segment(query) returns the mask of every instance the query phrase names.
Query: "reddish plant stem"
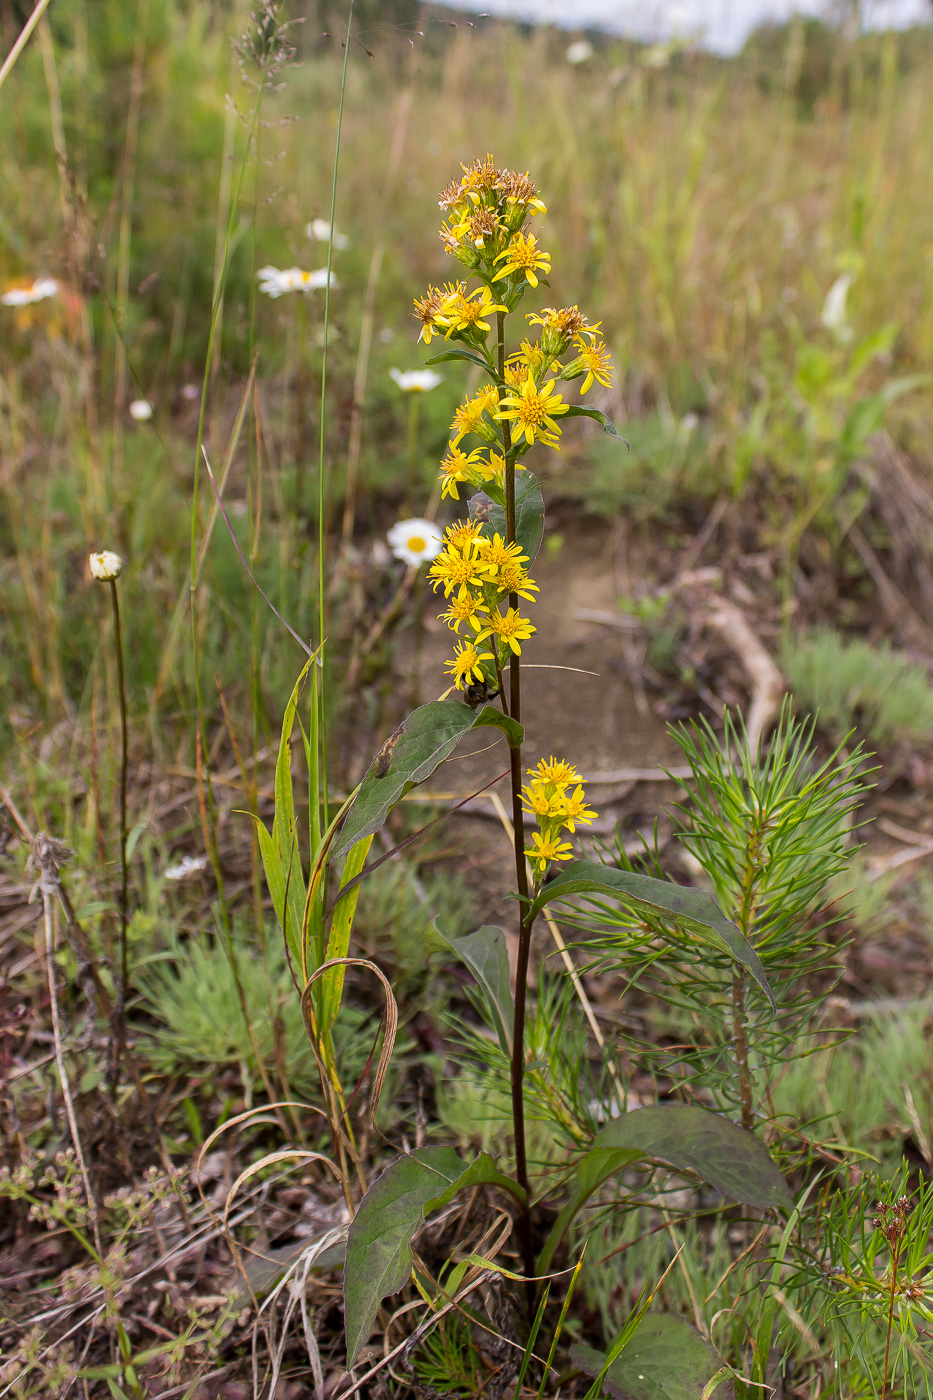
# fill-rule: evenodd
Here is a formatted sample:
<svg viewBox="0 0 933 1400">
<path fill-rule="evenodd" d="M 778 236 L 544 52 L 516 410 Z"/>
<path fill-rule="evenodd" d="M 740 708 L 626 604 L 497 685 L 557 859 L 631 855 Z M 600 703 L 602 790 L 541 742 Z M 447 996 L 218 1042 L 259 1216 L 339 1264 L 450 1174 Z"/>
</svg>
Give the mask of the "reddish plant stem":
<svg viewBox="0 0 933 1400">
<path fill-rule="evenodd" d="M 534 1274 L 534 1255 L 530 1215 L 530 1188 L 528 1179 L 523 1096 L 525 1018 L 532 921 L 527 916 L 529 890 L 524 849 L 524 815 L 521 796 L 522 747 L 519 743 L 510 749 L 510 777 L 516 882 L 519 899 L 518 954 L 517 958 L 511 1068 L 511 1095 L 517 1179 L 526 1194 L 527 1204 L 519 1219 L 519 1232 L 525 1270 L 528 1277 Z M 502 433 L 505 464 L 506 528 L 507 543 L 512 544 L 516 540 L 515 467 L 509 420 L 502 419 Z M 521 723 L 521 687 L 520 658 L 513 654 L 510 659 L 509 676 L 510 685 L 509 714 L 516 722 Z M 497 313 L 497 366 L 500 377 L 504 377 L 505 359 L 504 312 Z M 517 594 L 509 594 L 509 606 L 518 608 Z"/>
</svg>

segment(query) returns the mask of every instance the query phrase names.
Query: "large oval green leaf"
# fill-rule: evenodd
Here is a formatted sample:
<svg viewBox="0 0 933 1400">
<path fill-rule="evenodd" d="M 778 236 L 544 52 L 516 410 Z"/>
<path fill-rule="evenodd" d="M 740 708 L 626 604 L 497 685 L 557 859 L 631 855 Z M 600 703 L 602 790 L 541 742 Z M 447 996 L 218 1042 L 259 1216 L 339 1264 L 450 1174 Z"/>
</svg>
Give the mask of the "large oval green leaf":
<svg viewBox="0 0 933 1400">
<path fill-rule="evenodd" d="M 695 935 L 700 941 L 729 954 L 747 968 L 766 994 L 773 1008 L 774 1002 L 764 970 L 756 952 L 734 923 L 727 919 L 711 896 L 706 892 L 600 863 L 580 860 L 571 862 L 558 876 L 544 886 L 530 907 L 529 913 L 532 918 L 548 903 L 576 894 L 593 894 L 611 897 L 656 916 L 667 916 L 681 928 Z"/>
<path fill-rule="evenodd" d="M 530 471 L 517 471 L 516 476 L 516 540 L 528 558 L 529 563 L 534 561 L 542 541 L 544 525 L 544 500 L 536 478 Z M 490 538 L 496 533 L 506 539 L 506 519 L 504 509 L 483 491 L 474 494 L 469 501 L 470 518 L 483 524 L 483 533 Z"/>
<path fill-rule="evenodd" d="M 523 727 L 490 705 L 476 711 L 456 700 L 431 702 L 415 710 L 389 738 L 374 760 L 347 815 L 332 852 L 335 859 L 362 838 L 375 833 L 383 826 L 390 810 L 411 788 L 428 778 L 469 730 L 485 726 L 493 726 L 503 730 L 511 747 L 521 744 Z"/>
<path fill-rule="evenodd" d="M 418 1150 L 393 1162 L 374 1182 L 361 1202 L 348 1233 L 344 1283 L 345 1311 L 348 1363 L 351 1368 L 370 1333 L 381 1300 L 403 1286 L 412 1265 L 411 1238 L 429 1213 L 444 1206 L 462 1189 L 482 1184 L 499 1186 L 522 1200 L 525 1196 L 516 1182 L 500 1173 L 490 1157 L 483 1152 L 472 1164 L 465 1164 L 451 1147 L 433 1146 Z"/>
<path fill-rule="evenodd" d="M 696 1174 L 726 1196 L 756 1208 L 789 1210 L 794 1206 L 788 1186 L 759 1139 L 724 1116 L 698 1106 L 670 1103 L 634 1110 L 612 1120 L 595 1137 L 589 1149 L 578 1162 L 575 1187 L 553 1227 L 538 1262 L 538 1273 L 545 1273 L 574 1216 L 603 1182 L 640 1158 L 653 1158 Z"/>
<path fill-rule="evenodd" d="M 606 1369 L 606 1355 L 583 1344 L 572 1346 L 570 1354 L 571 1362 L 594 1379 L 602 1375 L 602 1391 L 616 1400 L 702 1400 L 707 1386 L 723 1368 L 722 1360 L 714 1349 L 686 1319 L 672 1314 L 649 1313 L 645 1316 L 631 1339 Z M 729 1376 L 725 1377 L 710 1393 L 710 1400 L 729 1400 L 735 1392 Z"/>
<path fill-rule="evenodd" d="M 499 926 L 484 926 L 468 934 L 447 936 L 435 921 L 434 931 L 438 938 L 473 974 L 481 990 L 493 1028 L 505 1055 L 511 1053 L 514 1006 L 510 982 L 510 968 L 505 934 Z"/>
</svg>

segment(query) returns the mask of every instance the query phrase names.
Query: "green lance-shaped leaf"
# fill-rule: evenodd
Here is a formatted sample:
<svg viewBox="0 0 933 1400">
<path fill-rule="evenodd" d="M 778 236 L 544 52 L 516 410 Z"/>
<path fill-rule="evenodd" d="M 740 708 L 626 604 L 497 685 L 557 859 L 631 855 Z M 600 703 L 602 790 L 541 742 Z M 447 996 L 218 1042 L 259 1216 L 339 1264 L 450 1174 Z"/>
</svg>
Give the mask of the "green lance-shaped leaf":
<svg viewBox="0 0 933 1400">
<path fill-rule="evenodd" d="M 773 1008 L 774 1002 L 764 970 L 757 953 L 735 924 L 726 918 L 713 898 L 707 892 L 595 862 L 572 861 L 554 880 L 544 886 L 530 907 L 529 916 L 534 917 L 545 904 L 579 893 L 612 897 L 637 910 L 668 918 L 680 928 L 695 935 L 700 941 L 730 955 L 747 968 L 766 994 Z"/>
<path fill-rule="evenodd" d="M 348 1363 L 351 1368 L 371 1332 L 376 1313 L 383 1298 L 398 1291 L 408 1277 L 412 1262 L 411 1238 L 429 1213 L 444 1206 L 461 1190 L 480 1184 L 496 1185 L 523 1201 L 525 1195 L 515 1181 L 499 1172 L 486 1152 L 466 1165 L 451 1147 L 433 1146 L 416 1151 L 395 1161 L 378 1177 L 364 1197 L 349 1229 L 344 1279 L 345 1311 Z"/>
<path fill-rule="evenodd" d="M 431 775 L 467 732 L 483 726 L 494 726 L 503 731 L 510 746 L 517 746 L 523 739 L 523 727 L 489 705 L 477 711 L 456 700 L 431 702 L 415 710 L 385 743 L 373 762 L 348 813 L 332 852 L 333 860 L 364 837 L 375 833 L 383 826 L 389 812 L 408 791 Z"/>
<path fill-rule="evenodd" d="M 353 890 L 335 905 L 324 961 L 328 961 L 346 958 L 348 954 L 353 921 L 361 887 L 358 883 Z M 319 1018 L 322 1029 L 327 1030 L 332 1027 L 340 1007 L 346 968 L 342 965 L 331 969 L 322 976 L 319 998 Z M 358 876 L 363 870 L 373 837 L 369 834 L 350 849 L 339 884 L 342 889 Z"/>
<path fill-rule="evenodd" d="M 430 366 L 459 359 L 465 359 L 477 365 L 499 383 L 503 383 L 491 362 L 478 352 L 472 351 L 463 346 L 457 345 L 449 345 L 447 350 L 426 360 L 425 365 Z"/>
<path fill-rule="evenodd" d="M 600 423 L 605 433 L 620 440 L 627 448 L 631 446 L 626 439 L 622 438 L 611 419 L 603 412 L 589 405 L 570 405 L 565 416 L 567 417 L 584 416 Z"/>
<path fill-rule="evenodd" d="M 594 1379 L 602 1375 L 601 1392 L 618 1400 L 730 1400 L 735 1392 L 727 1373 L 711 1390 L 706 1389 L 725 1368 L 717 1352 L 686 1319 L 673 1314 L 648 1313 L 631 1339 L 606 1369 L 607 1355 L 582 1344 L 573 1345 L 570 1352 L 571 1363 Z"/>
<path fill-rule="evenodd" d="M 670 1103 L 634 1110 L 614 1119 L 599 1132 L 578 1164 L 573 1193 L 556 1221 L 539 1260 L 538 1273 L 546 1273 L 556 1248 L 575 1215 L 601 1184 L 637 1159 L 658 1158 L 674 1167 L 696 1173 L 722 1194 L 759 1209 L 791 1209 L 793 1204 L 787 1184 L 759 1139 L 727 1118 L 698 1106 Z"/>
<path fill-rule="evenodd" d="M 505 936 L 502 929 L 496 926 L 484 926 L 469 934 L 447 936 L 435 922 L 434 930 L 440 940 L 473 974 L 481 990 L 489 1015 L 491 1024 L 506 1055 L 511 1053 L 511 1030 L 514 1014 L 514 1005 L 510 983 L 510 970 Z"/>
<path fill-rule="evenodd" d="M 533 562 L 541 545 L 544 527 L 544 505 L 542 493 L 533 472 L 521 471 L 516 474 L 516 541 L 528 557 L 529 563 Z M 483 526 L 483 533 L 491 539 L 495 533 L 506 539 L 506 520 L 504 508 L 496 503 L 483 491 L 474 494 L 469 501 L 469 513 L 472 520 L 479 521 Z"/>
<path fill-rule="evenodd" d="M 277 919 L 286 933 L 289 947 L 296 966 L 302 965 L 300 948 L 306 896 L 305 883 L 302 869 L 291 773 L 291 742 L 299 701 L 309 668 L 316 663 L 316 653 L 302 669 L 291 695 L 284 714 L 274 780 L 275 809 L 272 833 L 256 818 L 256 825 L 264 868 Z"/>
</svg>

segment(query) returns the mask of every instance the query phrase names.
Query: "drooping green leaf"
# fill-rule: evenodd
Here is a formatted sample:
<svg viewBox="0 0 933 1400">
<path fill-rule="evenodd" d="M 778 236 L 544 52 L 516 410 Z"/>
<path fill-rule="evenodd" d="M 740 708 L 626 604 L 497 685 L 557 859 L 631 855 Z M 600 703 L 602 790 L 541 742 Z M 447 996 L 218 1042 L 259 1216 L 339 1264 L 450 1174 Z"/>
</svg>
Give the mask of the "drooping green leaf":
<svg viewBox="0 0 933 1400">
<path fill-rule="evenodd" d="M 557 877 L 544 886 L 530 908 L 530 916 L 536 915 L 545 904 L 576 894 L 592 894 L 615 898 L 637 910 L 668 917 L 680 928 L 695 935 L 700 941 L 729 954 L 746 967 L 768 997 L 773 1008 L 774 1002 L 763 967 L 753 947 L 734 924 L 726 918 L 713 898 L 706 892 L 600 863 L 579 860 L 571 862 Z"/>
<path fill-rule="evenodd" d="M 511 747 L 522 742 L 523 727 L 490 705 L 476 712 L 457 700 L 431 702 L 415 710 L 385 743 L 373 762 L 348 813 L 332 851 L 333 860 L 365 836 L 373 834 L 382 827 L 391 808 L 412 788 L 429 777 L 468 731 L 485 726 L 494 726 L 503 731 Z"/>
<path fill-rule="evenodd" d="M 430 366 L 459 359 L 465 359 L 479 366 L 496 381 L 500 382 L 493 366 L 480 354 L 460 345 L 448 345 L 447 350 L 426 360 L 425 365 Z"/>
<path fill-rule="evenodd" d="M 544 500 L 536 478 L 530 471 L 519 471 L 516 475 L 516 540 L 528 558 L 529 564 L 534 561 L 540 547 L 544 528 Z M 483 533 L 490 538 L 496 533 L 506 539 L 506 517 L 504 508 L 491 499 L 485 492 L 479 491 L 469 501 L 470 518 L 484 524 Z"/>
<path fill-rule="evenodd" d="M 657 1158 L 677 1168 L 695 1173 L 723 1194 L 755 1208 L 791 1210 L 793 1203 L 787 1184 L 759 1139 L 725 1117 L 698 1106 L 670 1103 L 634 1110 L 612 1120 L 595 1137 L 589 1149 L 579 1161 L 573 1191 L 553 1227 L 538 1263 L 539 1272 L 546 1272 L 557 1247 L 574 1216 L 603 1182 L 638 1159 Z"/>
<path fill-rule="evenodd" d="M 686 1319 L 673 1314 L 648 1313 L 634 1335 L 610 1365 L 602 1381 L 602 1391 L 616 1400 L 703 1400 L 705 1389 L 723 1369 L 723 1362 L 715 1350 Z M 593 1379 L 601 1375 L 606 1365 L 606 1354 L 578 1343 L 571 1348 L 570 1361 Z M 729 1375 L 724 1375 L 722 1381 L 709 1392 L 710 1400 L 729 1400 L 735 1394 Z"/>
<path fill-rule="evenodd" d="M 473 1163 L 465 1164 L 451 1147 L 433 1146 L 417 1150 L 389 1165 L 368 1190 L 349 1229 L 344 1279 L 345 1313 L 348 1363 L 351 1367 L 370 1333 L 381 1299 L 401 1289 L 412 1267 L 411 1238 L 428 1213 L 447 1204 L 459 1190 L 483 1183 L 498 1186 L 523 1199 L 520 1186 L 498 1171 L 488 1154 L 482 1153 Z"/>
<path fill-rule="evenodd" d="M 435 922 L 434 928 L 440 941 L 471 971 L 481 989 L 491 1022 L 503 1050 L 508 1056 L 511 1052 L 514 1005 L 511 991 L 509 962 L 505 936 L 501 928 L 494 926 L 484 926 L 469 934 L 447 936 Z"/>
<path fill-rule="evenodd" d="M 611 419 L 604 413 L 591 405 L 570 405 L 565 416 L 567 417 L 584 416 L 600 423 L 603 427 L 605 433 L 622 441 L 627 448 L 631 445 L 619 433 Z"/>
</svg>

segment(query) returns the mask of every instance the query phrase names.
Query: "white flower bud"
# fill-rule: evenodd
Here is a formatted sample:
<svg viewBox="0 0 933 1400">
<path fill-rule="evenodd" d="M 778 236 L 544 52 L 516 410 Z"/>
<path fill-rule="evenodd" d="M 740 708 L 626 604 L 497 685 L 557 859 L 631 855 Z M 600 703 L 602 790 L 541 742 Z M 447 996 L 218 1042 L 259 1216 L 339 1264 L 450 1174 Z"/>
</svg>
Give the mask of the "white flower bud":
<svg viewBox="0 0 933 1400">
<path fill-rule="evenodd" d="M 108 549 L 89 555 L 89 568 L 93 578 L 100 581 L 112 581 L 118 578 L 122 572 L 123 562 L 120 556 L 114 552 Z"/>
</svg>

